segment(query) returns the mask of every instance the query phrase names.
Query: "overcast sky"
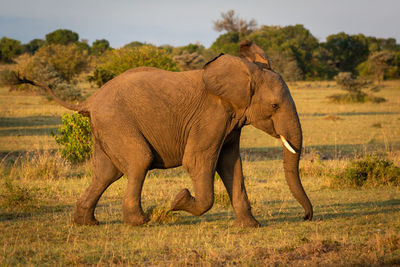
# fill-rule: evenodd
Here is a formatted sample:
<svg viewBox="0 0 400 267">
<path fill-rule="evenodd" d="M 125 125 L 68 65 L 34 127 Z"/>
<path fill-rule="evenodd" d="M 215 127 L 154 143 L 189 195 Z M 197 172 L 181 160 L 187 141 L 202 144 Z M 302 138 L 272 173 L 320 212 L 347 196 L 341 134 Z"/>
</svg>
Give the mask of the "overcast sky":
<svg viewBox="0 0 400 267">
<path fill-rule="evenodd" d="M 0 37 L 5 36 L 19 40 L 24 43 L 36 38 L 44 39 L 46 34 L 57 29 L 69 29 L 78 33 L 81 39 L 88 39 L 90 44 L 97 39 L 107 39 L 113 47 L 119 47 L 132 41 L 138 41 L 152 43 L 156 45 L 168 44 L 179 46 L 198 41 L 208 48 L 220 33 L 213 31 L 213 21 L 220 19 L 220 13 L 233 9 L 242 17 L 248 20 L 254 18 L 261 25 L 288 25 L 303 24 L 316 37 L 322 41 L 329 35 L 343 31 L 350 34 L 362 33 L 366 35 L 386 38 L 393 37 L 400 43 L 400 0 L 394 0 L 251 0 L 142 0 L 138 1 L 134 0 L 0 0 Z"/>
</svg>

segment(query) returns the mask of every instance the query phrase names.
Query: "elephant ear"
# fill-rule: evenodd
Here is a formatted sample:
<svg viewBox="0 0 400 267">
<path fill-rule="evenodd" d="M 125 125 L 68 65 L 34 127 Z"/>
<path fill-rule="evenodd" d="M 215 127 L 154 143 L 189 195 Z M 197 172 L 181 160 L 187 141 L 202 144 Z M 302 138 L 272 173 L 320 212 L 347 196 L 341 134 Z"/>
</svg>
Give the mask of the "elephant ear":
<svg viewBox="0 0 400 267">
<path fill-rule="evenodd" d="M 240 56 L 258 65 L 262 68 L 268 69 L 270 70 L 271 68 L 269 60 L 266 55 L 264 51 L 258 46 L 250 41 L 249 41 L 245 39 L 240 43 L 239 52 Z"/>
<path fill-rule="evenodd" d="M 252 94 L 252 89 L 251 84 L 252 82 L 250 73 L 249 64 L 240 58 L 228 55 L 221 54 L 206 64 L 203 68 L 203 81 L 208 92 L 218 96 L 231 104 L 236 111 L 243 111 L 249 105 Z"/>
</svg>

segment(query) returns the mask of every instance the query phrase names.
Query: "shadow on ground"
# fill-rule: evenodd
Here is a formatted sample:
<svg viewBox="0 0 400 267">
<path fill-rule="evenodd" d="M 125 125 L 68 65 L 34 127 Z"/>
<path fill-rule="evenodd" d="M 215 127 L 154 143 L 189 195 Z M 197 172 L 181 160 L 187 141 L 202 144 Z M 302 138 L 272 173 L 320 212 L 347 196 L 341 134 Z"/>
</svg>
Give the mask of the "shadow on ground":
<svg viewBox="0 0 400 267">
<path fill-rule="evenodd" d="M 378 151 L 385 151 L 388 149 L 384 143 L 377 143 L 379 142 L 371 144 L 356 144 L 330 145 L 308 146 L 303 151 L 302 155 L 311 153 L 318 154 L 320 159 L 325 160 L 330 159 L 334 159 L 353 158 L 358 155 L 362 155 L 365 153 L 375 153 Z M 282 147 L 265 147 L 263 148 L 241 148 L 241 156 L 244 161 L 248 161 L 253 162 L 258 161 L 271 160 L 282 159 Z M 391 145 L 391 149 L 400 149 L 400 142 L 396 142 Z"/>
<path fill-rule="evenodd" d="M 386 214 L 392 216 L 393 213 L 400 212 L 400 199 L 391 199 L 386 201 L 346 203 L 336 203 L 319 205 L 314 207 L 314 221 L 323 221 L 341 218 L 352 218 L 361 216 L 382 214 Z M 303 209 L 300 207 L 286 207 L 280 212 L 271 213 L 271 218 L 260 221 L 264 225 L 273 222 L 282 222 L 287 221 L 291 222 L 303 220 Z"/>
<path fill-rule="evenodd" d="M 32 127 L 37 126 L 35 127 L 44 126 L 54 126 L 54 127 L 59 125 L 62 123 L 61 118 L 60 116 L 28 116 L 24 117 L 0 117 L 0 128 L 3 127 Z"/>
<path fill-rule="evenodd" d="M 40 136 L 51 135 L 51 133 L 57 133 L 58 127 L 43 127 L 41 128 L 19 128 L 5 129 L 1 129 L 0 127 L 0 136 Z"/>
<path fill-rule="evenodd" d="M 392 199 L 387 201 L 348 203 L 335 203 L 316 206 L 314 212 L 314 221 L 323 221 L 341 218 L 352 218 L 362 216 L 371 215 L 386 214 L 392 216 L 397 212 L 400 212 L 400 199 Z M 174 216 L 176 216 L 176 220 L 172 222 L 158 223 L 151 224 L 148 226 L 167 225 L 192 225 L 207 222 L 227 222 L 235 220 L 231 208 L 225 211 L 211 212 L 199 217 L 191 215 L 185 212 L 174 212 Z M 267 225 L 272 223 L 291 222 L 299 222 L 303 221 L 303 209 L 300 207 L 286 207 L 279 211 L 279 205 L 282 204 L 281 201 L 274 201 L 265 205 L 273 204 L 275 211 L 267 218 L 259 219 L 261 211 L 255 212 L 255 217 L 259 220 L 262 225 Z M 30 219 L 34 217 L 39 218 L 51 213 L 63 213 L 61 212 L 73 213 L 73 205 L 58 205 L 56 206 L 43 206 L 38 209 L 33 211 L 17 212 L 6 212 L 0 213 L 0 222 L 11 221 L 16 221 Z M 123 224 L 122 219 L 122 212 L 119 217 L 108 220 L 103 220 L 101 215 L 97 216 L 101 225 L 114 224 Z M 113 208 L 120 210 L 121 201 L 112 201 Z M 98 204 L 98 209 L 110 208 L 110 203 Z"/>
<path fill-rule="evenodd" d="M 29 116 L 25 117 L 0 117 L 0 136 L 6 137 L 9 136 L 38 136 L 51 135 L 51 132 L 57 132 L 58 128 L 62 122 L 60 116 Z"/>
<path fill-rule="evenodd" d="M 329 115 L 346 116 L 367 116 L 386 115 L 396 115 L 400 114 L 400 112 L 341 112 L 337 113 L 301 113 L 300 116 L 311 117 L 324 117 Z"/>
<path fill-rule="evenodd" d="M 44 216 L 48 214 L 53 213 L 72 212 L 73 210 L 73 205 L 58 205 L 54 206 L 43 206 L 29 210 L 24 211 L 4 212 L 0 212 L 0 222 L 9 221 L 14 221 L 23 220 L 34 217 L 39 217 Z"/>
</svg>

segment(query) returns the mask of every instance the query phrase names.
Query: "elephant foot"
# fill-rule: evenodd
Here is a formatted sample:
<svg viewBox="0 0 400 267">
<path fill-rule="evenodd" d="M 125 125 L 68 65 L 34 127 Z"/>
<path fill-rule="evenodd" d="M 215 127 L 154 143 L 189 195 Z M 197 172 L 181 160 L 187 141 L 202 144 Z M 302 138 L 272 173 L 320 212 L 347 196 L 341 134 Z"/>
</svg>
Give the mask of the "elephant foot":
<svg viewBox="0 0 400 267">
<path fill-rule="evenodd" d="M 94 218 L 93 212 L 87 211 L 86 212 L 80 211 L 77 208 L 74 214 L 74 218 L 73 219 L 75 224 L 80 225 L 98 225 L 99 223 L 99 221 Z"/>
<path fill-rule="evenodd" d="M 147 215 L 143 213 L 144 214 L 140 214 L 134 215 L 133 214 L 128 216 L 124 215 L 123 221 L 126 225 L 135 226 L 139 226 L 145 224 L 150 221 L 150 219 Z"/>
<path fill-rule="evenodd" d="M 251 216 L 252 217 L 240 218 L 236 218 L 234 222 L 235 226 L 244 227 L 250 227 L 254 228 L 261 227 L 261 225 L 255 218 Z"/>
<path fill-rule="evenodd" d="M 192 199 L 193 198 L 190 193 L 188 189 L 184 188 L 186 189 L 181 190 L 176 196 L 171 205 L 171 210 L 173 211 L 186 210 L 186 208 L 188 204 Z"/>
</svg>

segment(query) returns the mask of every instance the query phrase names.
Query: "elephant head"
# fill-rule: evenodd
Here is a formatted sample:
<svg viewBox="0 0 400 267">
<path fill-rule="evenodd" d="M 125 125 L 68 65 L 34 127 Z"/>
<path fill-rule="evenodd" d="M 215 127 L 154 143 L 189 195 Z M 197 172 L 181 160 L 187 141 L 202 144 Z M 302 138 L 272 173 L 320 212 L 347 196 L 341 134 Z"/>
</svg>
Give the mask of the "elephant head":
<svg viewBox="0 0 400 267">
<path fill-rule="evenodd" d="M 299 161 L 302 148 L 302 131 L 301 126 L 294 102 L 289 91 L 288 87 L 279 74 L 273 71 L 269 67 L 269 62 L 264 56 L 264 63 L 262 59 L 263 54 L 259 53 L 260 48 L 257 49 L 253 49 L 257 55 L 252 55 L 250 49 L 246 53 L 247 57 L 241 58 L 235 57 L 228 55 L 222 55 L 215 59 L 204 67 L 203 78 L 206 88 L 211 93 L 217 95 L 231 105 L 235 117 L 245 125 L 251 125 L 263 131 L 276 138 L 281 138 L 283 145 L 283 161 L 285 176 L 291 192 L 305 210 L 305 220 L 311 220 L 313 215 L 313 208 L 303 188 L 299 175 Z"/>
</svg>

